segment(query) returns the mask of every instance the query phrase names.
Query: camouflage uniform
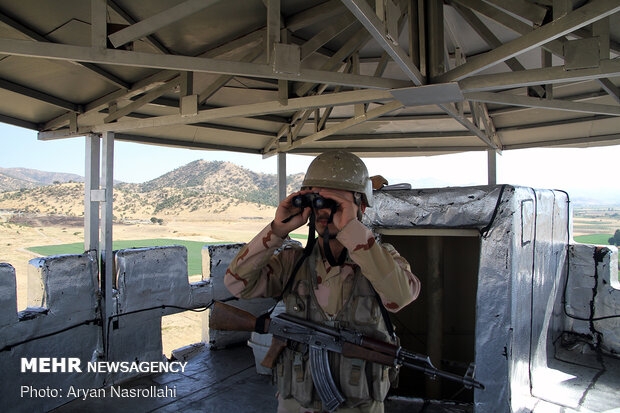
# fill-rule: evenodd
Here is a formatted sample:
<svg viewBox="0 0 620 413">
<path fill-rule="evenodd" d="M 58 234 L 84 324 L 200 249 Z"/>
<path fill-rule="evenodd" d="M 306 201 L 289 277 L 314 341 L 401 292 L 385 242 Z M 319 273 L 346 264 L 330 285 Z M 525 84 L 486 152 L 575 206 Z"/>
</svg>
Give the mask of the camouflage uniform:
<svg viewBox="0 0 620 413">
<path fill-rule="evenodd" d="M 322 257 L 318 242 L 298 272 L 290 292 L 285 295 L 286 312 L 332 326 L 355 329 L 375 338 L 390 340 L 384 325 L 373 289 L 377 292 L 388 311 L 396 312 L 414 300 L 420 292 L 420 281 L 412 273 L 406 260 L 389 244 L 377 244 L 371 231 L 358 220 L 352 220 L 338 232 L 336 238 L 348 251 L 348 258 L 342 266 L 333 267 Z M 276 297 L 281 294 L 295 264 L 302 254 L 302 248 L 298 246 L 287 247 L 274 254 L 282 245 L 284 240 L 274 234 L 269 224 L 237 254 L 229 266 L 224 281 L 231 293 L 241 298 Z M 354 365 L 357 361 L 331 354 L 330 361 L 335 381 L 348 402 L 337 412 L 382 412 L 385 395 L 389 388 L 388 367 L 372 364 Z M 301 360 L 299 354 L 285 349 L 277 367 L 279 396 L 279 412 L 307 412 L 320 411 L 320 402 L 313 390 L 306 360 Z M 288 363 L 289 370 L 283 371 L 283 364 Z M 360 374 L 367 379 L 359 380 Z"/>
</svg>

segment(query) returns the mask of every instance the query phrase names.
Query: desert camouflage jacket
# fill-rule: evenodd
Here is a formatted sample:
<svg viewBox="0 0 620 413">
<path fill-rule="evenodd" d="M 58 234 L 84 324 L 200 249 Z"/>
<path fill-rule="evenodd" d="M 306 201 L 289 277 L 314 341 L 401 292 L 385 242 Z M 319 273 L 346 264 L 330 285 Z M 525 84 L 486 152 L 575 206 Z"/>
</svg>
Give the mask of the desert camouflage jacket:
<svg viewBox="0 0 620 413">
<path fill-rule="evenodd" d="M 350 295 L 356 266 L 360 268 L 361 272 L 370 282 L 379 295 L 385 307 L 392 312 L 396 312 L 417 298 L 420 290 L 420 282 L 410 269 L 409 263 L 389 244 L 377 244 L 371 231 L 359 221 L 353 219 L 339 232 L 336 238 L 348 251 L 348 258 L 342 266 L 333 267 L 322 257 L 317 243 L 313 252 L 306 260 L 317 260 L 313 263 L 303 263 L 316 269 L 316 285 L 314 293 L 321 307 L 328 316 L 333 317 L 340 311 Z M 224 280 L 226 286 L 232 294 L 240 298 L 271 297 L 279 296 L 303 250 L 301 246 L 286 247 L 275 253 L 283 244 L 284 240 L 274 234 L 269 225 L 243 247 L 228 267 Z"/>
</svg>

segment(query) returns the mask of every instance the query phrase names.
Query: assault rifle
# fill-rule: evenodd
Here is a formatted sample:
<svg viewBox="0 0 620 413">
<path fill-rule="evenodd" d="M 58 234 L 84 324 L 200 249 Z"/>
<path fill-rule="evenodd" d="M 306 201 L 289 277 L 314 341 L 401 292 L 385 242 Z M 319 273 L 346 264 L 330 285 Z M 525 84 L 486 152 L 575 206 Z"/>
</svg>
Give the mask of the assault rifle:
<svg viewBox="0 0 620 413">
<path fill-rule="evenodd" d="M 442 371 L 433 366 L 428 356 L 407 351 L 396 345 L 371 338 L 352 330 L 331 328 L 284 313 L 271 318 L 265 317 L 256 317 L 248 312 L 220 302 L 215 302 L 210 318 L 210 328 L 231 331 L 245 331 L 261 333 L 271 333 L 273 337 L 271 346 L 261 364 L 268 368 L 273 368 L 277 358 L 287 345 L 287 340 L 308 345 L 312 378 L 316 389 L 322 401 L 324 410 L 332 412 L 345 400 L 335 384 L 328 364 L 328 351 L 336 352 L 350 358 L 356 358 L 388 366 L 398 367 L 403 366 L 420 371 L 432 378 L 441 377 L 462 383 L 467 388 L 475 387 L 484 390 L 484 385 L 468 375 L 462 377 L 453 373 Z"/>
</svg>

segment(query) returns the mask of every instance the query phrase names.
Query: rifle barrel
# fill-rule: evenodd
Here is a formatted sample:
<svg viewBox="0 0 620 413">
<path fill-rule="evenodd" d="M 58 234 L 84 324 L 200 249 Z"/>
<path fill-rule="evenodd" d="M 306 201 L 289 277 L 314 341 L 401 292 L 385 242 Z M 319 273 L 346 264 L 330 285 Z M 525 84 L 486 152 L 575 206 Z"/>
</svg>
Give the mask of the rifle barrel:
<svg viewBox="0 0 620 413">
<path fill-rule="evenodd" d="M 421 366 L 407 361 L 403 361 L 402 364 L 406 367 L 421 371 L 425 374 L 431 377 L 436 376 L 442 377 L 454 381 L 459 382 L 465 385 L 475 387 L 484 390 L 485 388 L 483 384 L 479 382 L 474 379 L 467 377 L 460 376 L 456 374 L 425 366 Z"/>
</svg>

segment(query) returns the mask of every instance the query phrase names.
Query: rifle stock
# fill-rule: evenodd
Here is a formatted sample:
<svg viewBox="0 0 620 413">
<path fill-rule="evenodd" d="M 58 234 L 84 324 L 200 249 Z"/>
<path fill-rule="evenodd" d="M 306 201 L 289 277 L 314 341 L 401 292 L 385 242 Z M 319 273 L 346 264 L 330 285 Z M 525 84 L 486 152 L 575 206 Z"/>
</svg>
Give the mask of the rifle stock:
<svg viewBox="0 0 620 413">
<path fill-rule="evenodd" d="M 246 331 L 251 332 L 255 331 L 256 321 L 257 317 L 250 313 L 233 306 L 216 301 L 213 306 L 209 320 L 209 328 L 226 331 Z"/>
<path fill-rule="evenodd" d="M 270 369 L 274 367 L 277 359 L 281 352 L 283 351 L 287 344 L 287 340 L 282 340 L 274 336 L 273 335 L 271 345 L 268 350 L 261 364 L 263 366 Z"/>
</svg>

